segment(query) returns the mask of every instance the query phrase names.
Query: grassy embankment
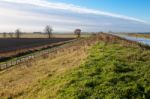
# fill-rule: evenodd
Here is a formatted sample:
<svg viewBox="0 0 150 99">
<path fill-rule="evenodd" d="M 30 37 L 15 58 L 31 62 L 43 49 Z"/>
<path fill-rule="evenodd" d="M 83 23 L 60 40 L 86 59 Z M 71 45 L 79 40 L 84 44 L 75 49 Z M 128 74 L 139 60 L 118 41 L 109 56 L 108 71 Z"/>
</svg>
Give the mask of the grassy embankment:
<svg viewBox="0 0 150 99">
<path fill-rule="evenodd" d="M 80 62 L 81 64 L 87 56 L 87 49 L 89 48 L 89 44 L 87 44 L 87 39 L 86 41 L 81 39 L 81 40 L 75 42 L 66 46 L 62 49 L 60 49 L 52 53 L 48 54 L 46 54 L 36 59 L 26 62 L 4 71 L 0 72 L 0 96 L 2 99 L 9 98 L 18 98 L 20 99 L 22 96 L 27 99 L 28 95 L 31 95 L 30 93 L 31 90 L 37 90 L 38 87 L 41 81 L 42 81 L 48 77 L 51 77 L 52 82 L 51 84 L 55 82 L 55 80 L 58 80 L 57 77 L 61 77 L 61 75 L 63 75 L 67 72 L 71 71 L 76 68 L 80 66 Z M 48 89 L 51 91 L 51 96 L 56 96 L 56 92 L 59 87 L 59 84 L 55 85 L 51 85 L 54 86 Z M 36 95 L 37 94 L 32 94 L 32 95 Z M 88 42 L 92 43 L 91 41 Z"/>
<path fill-rule="evenodd" d="M 150 34 L 140 34 L 133 33 L 129 34 L 126 35 L 136 37 L 146 38 L 150 38 Z"/>
<path fill-rule="evenodd" d="M 71 50 L 72 52 L 67 55 L 68 51 L 60 52 L 60 54 L 53 59 L 49 58 L 43 59 L 39 59 L 39 61 L 35 61 L 36 65 L 32 64 L 32 66 L 25 68 L 27 66 L 22 66 L 14 68 L 1 74 L 0 73 L 1 84 L 0 88 L 2 89 L 0 93 L 1 97 L 21 98 L 32 99 L 36 98 L 37 99 L 49 99 L 53 98 L 60 99 L 88 99 L 86 98 L 95 99 L 132 99 L 149 99 L 150 97 L 150 48 L 147 46 L 143 46 L 134 42 L 123 40 L 117 37 L 102 35 L 94 39 L 94 41 L 99 41 L 91 47 L 93 48 L 87 47 L 89 46 L 90 41 L 82 43 L 75 47 L 76 50 Z M 86 60 L 81 62 L 80 60 L 85 60 Z M 87 51 L 88 48 L 90 49 Z"/>
<path fill-rule="evenodd" d="M 99 43 L 92 47 L 90 54 L 91 53 L 87 60 L 80 68 L 64 77 L 68 83 L 65 84 L 59 92 L 59 97 L 66 99 L 66 98 L 73 97 L 71 98 L 86 99 L 88 98 L 93 99 L 145 99 L 150 99 L 150 50 L 144 50 L 135 46 L 131 46 L 125 47 L 121 45 L 123 44 L 113 44 Z"/>
</svg>

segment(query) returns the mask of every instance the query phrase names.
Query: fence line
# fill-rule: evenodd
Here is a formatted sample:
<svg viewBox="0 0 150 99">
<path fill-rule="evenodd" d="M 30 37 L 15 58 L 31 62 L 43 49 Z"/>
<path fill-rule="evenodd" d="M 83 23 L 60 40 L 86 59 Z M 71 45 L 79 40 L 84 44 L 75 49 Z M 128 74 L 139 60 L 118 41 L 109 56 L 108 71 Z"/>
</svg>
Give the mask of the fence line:
<svg viewBox="0 0 150 99">
<path fill-rule="evenodd" d="M 51 48 L 47 48 L 49 49 L 39 51 L 37 52 L 33 52 L 33 54 L 27 56 L 23 56 L 15 60 L 11 60 L 3 63 L 1 64 L 0 65 L 0 71 L 4 70 L 11 67 L 19 64 L 27 61 L 35 58 L 41 56 L 45 54 L 48 54 L 54 52 L 58 49 L 61 49 L 63 46 L 64 45 L 67 43 L 70 43 L 76 40 L 75 38 L 75 40 L 71 40 L 62 42 L 60 43 L 56 43 L 56 46 L 55 44 L 51 46 L 53 47 Z M 60 44 L 62 45 L 59 45 Z"/>
</svg>

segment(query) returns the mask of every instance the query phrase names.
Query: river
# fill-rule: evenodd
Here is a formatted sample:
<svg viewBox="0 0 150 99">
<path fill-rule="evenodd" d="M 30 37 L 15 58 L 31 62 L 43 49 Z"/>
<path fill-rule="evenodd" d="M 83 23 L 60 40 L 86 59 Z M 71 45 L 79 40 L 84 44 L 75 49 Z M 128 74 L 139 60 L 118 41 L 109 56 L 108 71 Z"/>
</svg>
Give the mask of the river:
<svg viewBox="0 0 150 99">
<path fill-rule="evenodd" d="M 133 37 L 125 35 L 119 34 L 114 34 L 112 35 L 116 35 L 123 38 L 130 40 L 139 42 L 150 46 L 150 39 L 146 38 L 137 37 Z"/>
</svg>

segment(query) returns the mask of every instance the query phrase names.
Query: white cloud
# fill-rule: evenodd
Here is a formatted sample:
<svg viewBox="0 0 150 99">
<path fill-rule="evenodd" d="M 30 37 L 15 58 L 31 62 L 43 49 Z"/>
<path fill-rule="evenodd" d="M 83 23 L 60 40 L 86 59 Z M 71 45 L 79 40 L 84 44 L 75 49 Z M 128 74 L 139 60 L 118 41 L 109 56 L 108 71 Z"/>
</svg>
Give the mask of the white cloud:
<svg viewBox="0 0 150 99">
<path fill-rule="evenodd" d="M 80 23 L 77 19 L 76 21 L 74 20 L 67 20 L 66 17 L 57 15 L 45 15 L 38 13 L 31 12 L 21 11 L 17 10 L 9 9 L 0 8 L 0 13 L 1 11 L 0 16 L 3 16 L 4 18 L 12 16 L 10 17 L 12 18 L 24 20 L 27 19 L 27 20 L 31 20 L 46 21 L 56 22 L 60 22 L 73 23 L 71 24 L 75 23 L 79 24 Z M 53 20 L 56 19 L 58 20 Z M 10 20 L 12 20 L 11 18 Z M 3 21 L 5 21 L 4 19 Z"/>
<path fill-rule="evenodd" d="M 25 30 L 22 31 L 42 31 L 44 26 L 48 24 L 50 24 L 58 31 L 71 31 L 76 28 L 82 28 L 82 30 L 87 31 L 106 31 L 110 30 L 115 31 L 150 31 L 149 27 L 145 21 L 136 18 L 115 14 L 101 11 L 82 7 L 76 6 L 71 4 L 59 3 L 55 3 L 49 2 L 46 0 L 1 0 L 0 3 L 0 26 L 1 30 L 0 31 L 14 31 L 15 28 L 20 28 Z M 135 27 L 139 27 L 136 30 Z"/>
<path fill-rule="evenodd" d="M 71 11 L 78 13 L 80 13 L 84 14 L 82 13 L 89 14 L 102 15 L 109 16 L 117 18 L 121 18 L 122 19 L 135 21 L 144 23 L 148 23 L 146 21 L 132 17 L 122 15 L 111 13 L 98 10 L 92 9 L 87 8 L 73 5 L 71 4 L 59 3 L 55 3 L 49 2 L 46 0 L 2 0 L 0 1 L 5 1 L 9 2 L 18 3 L 29 4 L 38 6 L 50 8 L 55 9 L 59 9 Z"/>
</svg>

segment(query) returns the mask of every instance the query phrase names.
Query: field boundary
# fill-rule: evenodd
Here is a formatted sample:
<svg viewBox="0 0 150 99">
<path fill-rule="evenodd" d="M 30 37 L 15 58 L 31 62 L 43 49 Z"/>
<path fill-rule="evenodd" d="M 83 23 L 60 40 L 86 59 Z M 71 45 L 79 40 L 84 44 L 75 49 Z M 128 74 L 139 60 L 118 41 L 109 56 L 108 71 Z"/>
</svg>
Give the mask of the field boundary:
<svg viewBox="0 0 150 99">
<path fill-rule="evenodd" d="M 65 44 L 73 43 L 72 42 L 76 41 L 76 39 L 72 39 L 74 40 L 65 41 L 57 43 L 52 44 L 52 47 L 51 45 L 52 48 L 47 48 L 47 49 L 35 52 L 34 52 L 30 54 L 25 55 L 21 57 L 17 57 L 15 58 L 17 59 L 8 61 L 1 63 L 0 64 L 0 71 L 4 70 L 19 64 L 25 62 L 29 60 L 31 60 L 37 57 L 47 54 L 57 51 L 57 50 L 62 48 L 66 45 Z"/>
</svg>

